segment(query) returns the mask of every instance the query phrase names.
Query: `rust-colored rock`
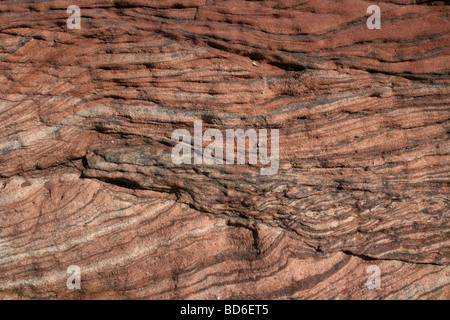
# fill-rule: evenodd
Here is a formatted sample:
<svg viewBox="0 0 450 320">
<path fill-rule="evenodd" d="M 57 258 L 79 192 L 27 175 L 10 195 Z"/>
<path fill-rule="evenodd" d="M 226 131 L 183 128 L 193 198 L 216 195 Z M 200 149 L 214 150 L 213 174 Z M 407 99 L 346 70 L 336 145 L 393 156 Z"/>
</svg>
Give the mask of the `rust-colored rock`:
<svg viewBox="0 0 450 320">
<path fill-rule="evenodd" d="M 449 6 L 440 1 L 378 1 L 382 14 L 382 29 L 369 30 L 366 25 L 368 2 L 355 0 L 335 1 L 234 1 L 200 0 L 149 1 L 145 0 L 97 1 L 76 1 L 82 12 L 81 29 L 67 30 L 68 1 L 0 1 L 0 299 L 22 298 L 211 299 L 450 299 L 449 149 L 448 133 L 450 113 Z M 194 120 L 201 120 L 205 129 L 279 129 L 279 173 L 269 176 L 260 175 L 260 165 L 175 165 L 171 160 L 172 132 L 177 129 L 192 131 Z M 82 290 L 68 290 L 66 269 L 73 264 L 81 268 Z M 381 269 L 381 289 L 368 290 L 366 269 L 373 264 Z"/>
</svg>

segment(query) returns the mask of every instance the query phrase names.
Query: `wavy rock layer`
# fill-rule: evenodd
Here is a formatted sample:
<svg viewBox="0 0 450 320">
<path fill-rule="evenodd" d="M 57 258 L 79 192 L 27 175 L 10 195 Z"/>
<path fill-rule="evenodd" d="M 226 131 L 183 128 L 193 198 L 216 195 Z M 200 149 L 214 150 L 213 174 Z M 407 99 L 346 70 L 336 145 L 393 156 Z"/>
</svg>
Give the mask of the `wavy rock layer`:
<svg viewBox="0 0 450 320">
<path fill-rule="evenodd" d="M 201 0 L 165 1 L 76 1 L 82 12 L 81 29 L 67 30 L 68 1 L 0 1 L 0 298 L 144 298 L 155 299 L 194 298 L 217 299 L 391 299 L 450 298 L 449 143 L 448 135 L 450 114 L 449 9 L 443 2 L 398 0 L 379 3 L 382 13 L 382 30 L 368 30 L 366 24 L 368 2 L 355 0 L 337 1 L 229 1 Z M 202 119 L 204 129 L 279 129 L 280 170 L 274 176 L 260 176 L 260 165 L 175 165 L 170 159 L 174 129 L 193 130 L 193 121 Z M 82 290 L 68 290 L 66 268 L 72 264 L 81 267 Z M 381 269 L 381 289 L 367 289 L 367 266 L 376 265 Z"/>
</svg>

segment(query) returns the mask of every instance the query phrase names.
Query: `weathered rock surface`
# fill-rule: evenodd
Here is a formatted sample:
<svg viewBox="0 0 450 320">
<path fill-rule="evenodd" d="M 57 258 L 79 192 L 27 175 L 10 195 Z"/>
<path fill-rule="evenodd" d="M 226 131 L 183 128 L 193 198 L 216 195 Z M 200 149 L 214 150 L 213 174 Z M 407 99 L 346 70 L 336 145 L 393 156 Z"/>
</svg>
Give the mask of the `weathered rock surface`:
<svg viewBox="0 0 450 320">
<path fill-rule="evenodd" d="M 396 0 L 377 2 L 382 11 L 382 30 L 368 30 L 366 24 L 368 2 L 355 0 L 335 1 L 234 1 L 200 0 L 155 1 L 141 0 L 95 1 L 0 1 L 0 298 L 87 298 L 324 299 L 450 299 L 449 143 L 450 62 L 449 7 L 441 1 Z M 193 120 L 202 120 L 204 128 L 280 129 L 280 169 L 275 176 L 262 176 L 259 165 L 175 165 L 170 159 L 174 129 L 193 129 Z M 72 264 L 82 268 L 82 290 L 68 290 L 66 268 Z M 81 29 L 67 30 L 67 7 L 73 3 L 82 9 Z M 368 290 L 366 267 L 376 264 L 381 270 L 381 290 Z"/>
</svg>

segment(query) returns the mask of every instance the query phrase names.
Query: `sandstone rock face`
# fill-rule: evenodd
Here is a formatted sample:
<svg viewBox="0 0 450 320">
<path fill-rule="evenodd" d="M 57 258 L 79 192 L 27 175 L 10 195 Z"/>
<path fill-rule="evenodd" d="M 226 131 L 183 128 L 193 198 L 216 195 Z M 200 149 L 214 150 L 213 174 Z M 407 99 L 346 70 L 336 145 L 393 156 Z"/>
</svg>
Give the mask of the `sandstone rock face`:
<svg viewBox="0 0 450 320">
<path fill-rule="evenodd" d="M 288 1 L 223 1 L 219 0 L 13 1 L 0 1 L 0 299 L 93 299 L 450 299 L 449 142 L 450 63 L 449 6 L 442 1 L 394 0 L 377 2 L 381 9 L 381 29 L 367 29 L 367 7 L 374 3 L 360 0 Z M 171 156 L 174 144 L 170 137 L 177 128 L 191 131 L 195 120 L 202 120 L 204 129 L 279 129 L 279 169 L 276 175 L 260 175 L 260 164 L 173 164 Z M 81 290 L 67 289 L 67 268 L 73 264 L 81 269 Z M 67 29 L 68 5 L 81 7 L 81 29 Z M 369 290 L 367 267 L 374 265 L 381 270 L 381 288 Z"/>
</svg>

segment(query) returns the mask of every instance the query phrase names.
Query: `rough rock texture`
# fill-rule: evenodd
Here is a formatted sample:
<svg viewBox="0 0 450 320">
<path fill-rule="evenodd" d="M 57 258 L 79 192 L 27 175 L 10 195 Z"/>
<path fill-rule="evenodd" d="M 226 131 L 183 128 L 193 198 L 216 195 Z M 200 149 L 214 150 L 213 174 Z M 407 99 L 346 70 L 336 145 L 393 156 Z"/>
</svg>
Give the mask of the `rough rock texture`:
<svg viewBox="0 0 450 320">
<path fill-rule="evenodd" d="M 12 1 L 0 1 L 0 298 L 53 298 L 76 299 L 100 298 L 195 299 L 396 299 L 450 299 L 449 143 L 450 93 L 450 9 L 443 1 L 397 0 L 373 2 L 355 0 L 293 1 L 224 1 L 220 0 Z M 205 128 L 280 129 L 280 171 L 274 176 L 260 176 L 259 165 L 174 165 L 170 159 L 172 131 L 185 128 L 192 132 L 193 120 L 202 120 Z M 366 29 L 367 6 L 378 3 L 382 11 L 382 30 Z M 72 264 L 82 268 L 82 290 L 68 290 L 66 268 Z M 377 264 L 381 270 L 381 290 L 368 290 L 366 267 Z M 81 30 L 67 30 L 68 5 L 81 6 Z"/>
</svg>

